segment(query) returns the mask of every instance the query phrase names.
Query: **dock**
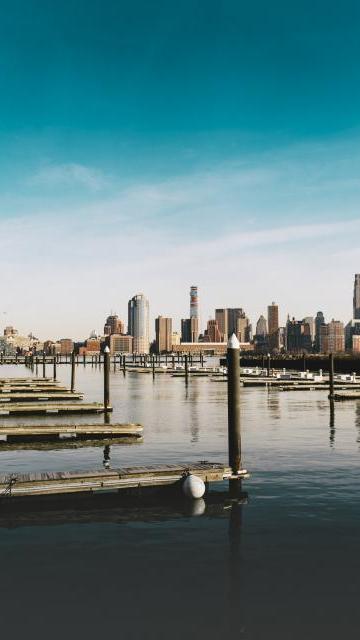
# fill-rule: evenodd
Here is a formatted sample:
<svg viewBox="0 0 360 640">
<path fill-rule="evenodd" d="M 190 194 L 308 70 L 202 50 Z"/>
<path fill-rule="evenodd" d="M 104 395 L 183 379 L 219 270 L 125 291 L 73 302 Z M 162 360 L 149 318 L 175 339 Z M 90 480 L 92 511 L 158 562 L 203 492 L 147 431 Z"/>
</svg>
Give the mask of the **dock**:
<svg viewBox="0 0 360 640">
<path fill-rule="evenodd" d="M 18 442 L 59 440 L 92 439 L 110 439 L 123 437 L 126 438 L 142 438 L 143 427 L 139 424 L 134 424 L 85 424 L 27 425 L 18 425 L 0 426 L 0 452 L 4 442 Z"/>
<path fill-rule="evenodd" d="M 344 392 L 339 393 L 337 390 L 334 394 L 334 400 L 337 401 L 356 400 L 360 400 L 360 392 L 342 391 Z"/>
<path fill-rule="evenodd" d="M 23 402 L 25 403 L 8 403 L 6 406 L 0 405 L 0 416 L 23 415 L 64 414 L 100 413 L 109 412 L 113 410 L 112 406 L 107 406 L 106 409 L 104 404 L 96 402 L 90 403 L 73 403 L 69 402 L 59 403 L 55 402 L 51 403 L 30 403 Z"/>
<path fill-rule="evenodd" d="M 49 497 L 58 499 L 69 494 L 75 494 L 82 496 L 111 493 L 115 493 L 125 490 L 149 488 L 159 488 L 173 485 L 181 486 L 181 482 L 189 473 L 198 476 L 206 483 L 221 481 L 232 478 L 232 471 L 229 466 L 215 462 L 202 461 L 197 463 L 168 464 L 137 467 L 130 467 L 71 472 L 54 472 L 5 475 L 0 476 L 0 503 L 11 500 Z M 237 477 L 246 476 L 246 471 L 242 470 Z"/>
<path fill-rule="evenodd" d="M 0 408 L 2 404 L 11 402 L 40 402 L 54 400 L 57 402 L 62 401 L 80 400 L 83 399 L 83 394 L 69 391 L 54 393 L 39 393 L 35 391 L 31 393 L 16 392 L 12 393 L 0 393 Z"/>
</svg>

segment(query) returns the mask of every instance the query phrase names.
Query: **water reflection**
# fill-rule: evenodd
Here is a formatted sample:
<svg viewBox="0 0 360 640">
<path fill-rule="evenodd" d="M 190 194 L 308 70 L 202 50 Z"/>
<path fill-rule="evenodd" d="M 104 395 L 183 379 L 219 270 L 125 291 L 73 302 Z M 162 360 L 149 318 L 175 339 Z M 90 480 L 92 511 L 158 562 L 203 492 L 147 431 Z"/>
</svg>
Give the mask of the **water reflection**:
<svg viewBox="0 0 360 640">
<path fill-rule="evenodd" d="M 330 424 L 329 435 L 330 447 L 334 447 L 335 441 L 335 404 L 333 399 L 331 399 L 329 405 L 330 403 Z"/>
</svg>

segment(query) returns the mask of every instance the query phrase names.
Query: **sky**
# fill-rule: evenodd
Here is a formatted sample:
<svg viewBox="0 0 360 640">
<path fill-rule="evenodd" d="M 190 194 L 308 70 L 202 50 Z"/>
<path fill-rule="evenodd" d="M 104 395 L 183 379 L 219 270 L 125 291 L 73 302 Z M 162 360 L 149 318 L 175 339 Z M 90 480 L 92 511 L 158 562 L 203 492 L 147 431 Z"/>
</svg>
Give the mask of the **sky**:
<svg viewBox="0 0 360 640">
<path fill-rule="evenodd" d="M 0 49 L 0 333 L 6 323 L 44 339 L 66 337 L 85 339 L 93 329 L 100 331 L 110 311 L 127 320 L 127 300 L 140 291 L 150 299 L 151 319 L 160 314 L 172 316 L 178 329 L 180 317 L 189 317 L 189 286 L 198 284 L 203 326 L 218 306 L 242 306 L 254 323 L 272 301 L 278 302 L 283 323 L 288 313 L 300 319 L 323 309 L 326 317 L 346 321 L 351 317 L 353 277 L 360 269 L 360 5 L 357 1 L 205 0 L 158 1 L 84 0 L 16 0 L 1 3 Z"/>
</svg>

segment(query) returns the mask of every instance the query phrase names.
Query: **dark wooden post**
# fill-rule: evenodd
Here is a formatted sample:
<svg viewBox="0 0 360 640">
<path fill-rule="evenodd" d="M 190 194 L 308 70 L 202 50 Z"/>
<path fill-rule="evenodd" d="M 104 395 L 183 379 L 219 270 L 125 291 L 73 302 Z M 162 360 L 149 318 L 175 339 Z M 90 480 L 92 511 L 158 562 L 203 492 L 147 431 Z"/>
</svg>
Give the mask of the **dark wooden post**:
<svg viewBox="0 0 360 640">
<path fill-rule="evenodd" d="M 333 353 L 330 353 L 329 356 L 329 398 L 332 402 L 334 399 L 334 358 Z"/>
<path fill-rule="evenodd" d="M 106 413 L 110 404 L 110 351 L 107 345 L 104 350 L 104 407 Z"/>
<path fill-rule="evenodd" d="M 188 378 L 189 374 L 188 365 L 188 356 L 189 355 L 185 354 L 185 381 L 187 385 L 188 383 Z"/>
<path fill-rule="evenodd" d="M 271 356 L 269 352 L 267 356 L 267 377 L 270 377 L 271 359 Z"/>
<path fill-rule="evenodd" d="M 241 468 L 241 441 L 240 418 L 240 346 L 237 338 L 234 333 L 229 339 L 227 351 L 228 405 L 228 435 L 229 465 L 234 475 L 238 475 Z"/>
<path fill-rule="evenodd" d="M 84 352 L 83 357 L 83 366 L 86 366 L 86 355 Z"/>
<path fill-rule="evenodd" d="M 53 361 L 53 378 L 55 382 L 56 380 L 57 375 L 56 366 L 56 356 L 54 356 Z"/>
<path fill-rule="evenodd" d="M 123 358 L 123 373 L 125 376 L 126 372 L 126 355 L 124 355 Z"/>
<path fill-rule="evenodd" d="M 153 380 L 155 377 L 155 357 L 153 354 L 152 361 L 152 370 Z"/>
<path fill-rule="evenodd" d="M 71 354 L 71 392 L 74 392 L 75 388 L 75 354 L 74 350 Z"/>
<path fill-rule="evenodd" d="M 306 372 L 306 355 L 304 351 L 303 354 L 303 371 Z"/>
<path fill-rule="evenodd" d="M 45 354 L 43 351 L 43 362 L 42 360 L 43 368 L 43 378 L 47 377 L 46 376 L 46 363 Z"/>
</svg>

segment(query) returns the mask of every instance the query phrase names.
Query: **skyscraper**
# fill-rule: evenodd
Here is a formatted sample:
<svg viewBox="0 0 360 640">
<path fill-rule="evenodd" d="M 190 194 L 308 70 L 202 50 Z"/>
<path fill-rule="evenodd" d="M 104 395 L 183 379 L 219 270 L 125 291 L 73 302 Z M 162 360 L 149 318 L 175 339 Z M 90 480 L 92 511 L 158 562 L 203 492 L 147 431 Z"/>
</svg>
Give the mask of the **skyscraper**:
<svg viewBox="0 0 360 640">
<path fill-rule="evenodd" d="M 215 319 L 217 323 L 220 333 L 221 337 L 221 341 L 225 341 L 227 340 L 228 332 L 228 318 L 227 309 L 215 309 Z"/>
<path fill-rule="evenodd" d="M 172 348 L 172 318 L 158 316 L 155 320 L 156 347 L 157 353 L 167 352 L 171 352 Z"/>
<path fill-rule="evenodd" d="M 360 274 L 355 274 L 354 284 L 353 305 L 353 319 L 360 319 Z"/>
<path fill-rule="evenodd" d="M 199 319 L 199 313 L 198 292 L 198 287 L 196 286 L 191 286 L 190 291 L 190 318 L 195 318 Z"/>
<path fill-rule="evenodd" d="M 268 306 L 268 322 L 269 342 L 269 346 L 270 350 L 277 349 L 279 344 L 278 335 L 279 324 L 279 320 L 278 305 L 273 301 L 272 304 Z"/>
<path fill-rule="evenodd" d="M 256 336 L 263 337 L 267 336 L 267 323 L 265 317 L 261 315 L 258 320 L 256 326 Z"/>
<path fill-rule="evenodd" d="M 137 294 L 128 302 L 128 333 L 133 336 L 133 353 L 149 353 L 150 332 L 149 329 L 149 302 L 143 294 Z"/>
<path fill-rule="evenodd" d="M 324 315 L 322 311 L 318 311 L 316 315 L 315 322 L 315 351 L 319 353 L 321 352 L 321 327 L 325 324 L 325 320 Z"/>
</svg>

